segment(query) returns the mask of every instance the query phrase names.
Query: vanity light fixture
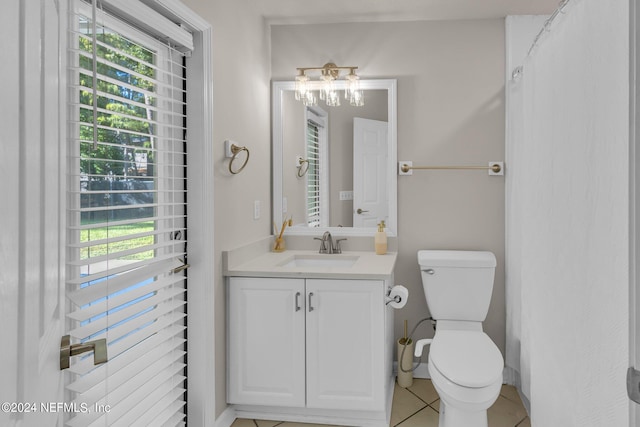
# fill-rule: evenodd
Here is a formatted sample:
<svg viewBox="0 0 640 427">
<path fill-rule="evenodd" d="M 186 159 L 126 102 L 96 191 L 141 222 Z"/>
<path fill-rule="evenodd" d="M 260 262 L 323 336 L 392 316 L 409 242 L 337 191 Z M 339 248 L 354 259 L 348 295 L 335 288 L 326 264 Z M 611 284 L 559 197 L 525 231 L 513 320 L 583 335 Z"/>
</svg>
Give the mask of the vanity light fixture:
<svg viewBox="0 0 640 427">
<path fill-rule="evenodd" d="M 340 71 L 348 71 L 344 78 L 347 83 L 344 94 L 349 103 L 353 106 L 364 106 L 364 100 L 363 92 L 360 88 L 359 77 L 356 73 L 357 67 L 339 67 L 333 63 L 328 63 L 321 67 L 317 67 L 297 68 L 298 74 L 295 81 L 295 95 L 296 99 L 301 101 L 307 106 L 312 106 L 317 105 L 318 97 L 312 89 L 313 86 L 306 72 L 315 71 L 320 71 L 320 81 L 319 98 L 325 101 L 327 106 L 340 106 L 340 97 L 335 87 L 335 82 L 340 76 Z"/>
</svg>

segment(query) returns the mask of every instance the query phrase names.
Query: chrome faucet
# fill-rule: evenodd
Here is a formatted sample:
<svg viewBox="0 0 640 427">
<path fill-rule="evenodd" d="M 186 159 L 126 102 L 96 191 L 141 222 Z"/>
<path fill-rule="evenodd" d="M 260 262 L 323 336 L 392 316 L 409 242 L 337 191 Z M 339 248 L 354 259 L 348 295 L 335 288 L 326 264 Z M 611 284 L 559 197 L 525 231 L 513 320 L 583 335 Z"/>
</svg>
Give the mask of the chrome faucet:
<svg viewBox="0 0 640 427">
<path fill-rule="evenodd" d="M 333 246 L 333 240 L 331 235 L 329 231 L 327 231 L 323 234 L 322 238 L 314 238 L 314 240 L 320 240 L 321 242 L 320 248 L 319 251 L 320 254 L 330 254 L 334 253 Z M 327 245 L 328 242 L 328 247 Z"/>
<path fill-rule="evenodd" d="M 321 242 L 319 252 L 321 254 L 341 254 L 341 249 L 340 242 L 348 239 L 345 238 L 336 240 L 335 247 L 334 245 L 332 236 L 330 232 L 326 231 L 321 238 L 314 238 L 314 240 L 320 240 Z"/>
</svg>

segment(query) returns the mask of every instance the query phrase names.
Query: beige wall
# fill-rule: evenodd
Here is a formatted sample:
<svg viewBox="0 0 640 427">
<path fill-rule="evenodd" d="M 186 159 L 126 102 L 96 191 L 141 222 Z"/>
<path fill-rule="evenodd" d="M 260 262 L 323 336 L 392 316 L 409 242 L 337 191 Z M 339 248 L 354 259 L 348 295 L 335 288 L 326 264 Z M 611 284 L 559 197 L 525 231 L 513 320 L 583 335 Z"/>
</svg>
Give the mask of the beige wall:
<svg viewBox="0 0 640 427">
<path fill-rule="evenodd" d="M 279 81 L 293 78 L 296 67 L 321 66 L 329 60 L 339 65 L 358 65 L 361 78 L 398 78 L 398 159 L 414 161 L 414 165 L 484 164 L 504 159 L 504 19 L 487 20 L 275 26 L 271 28 L 272 58 L 272 78 Z M 498 259 L 493 298 L 484 328 L 504 353 L 505 335 L 504 261 L 504 177 L 488 177 L 485 171 L 416 171 L 413 176 L 398 176 L 399 259 L 396 268 L 396 282 L 408 287 L 411 297 L 406 307 L 396 313 L 396 335 L 400 336 L 403 320 L 408 318 L 410 326 L 428 314 L 416 258 L 418 249 L 468 249 L 493 251 Z M 430 336 L 433 331 L 426 327 L 417 332 L 422 336 Z"/>
<path fill-rule="evenodd" d="M 214 144 L 215 184 L 215 216 L 211 212 L 211 217 L 215 222 L 215 244 L 216 276 L 211 278 L 210 286 L 215 287 L 215 330 L 212 324 L 210 333 L 215 334 L 215 346 L 216 417 L 226 408 L 226 333 L 225 293 L 220 252 L 257 240 L 269 234 L 271 230 L 270 169 L 270 89 L 269 40 L 268 27 L 247 2 L 205 2 L 197 0 L 182 0 L 213 26 L 213 140 L 209 142 Z M 240 174 L 232 176 L 228 171 L 228 159 L 224 158 L 224 142 L 228 138 L 250 148 L 251 156 L 248 166 Z M 259 220 L 253 220 L 253 204 L 255 200 L 260 200 L 262 214 Z"/>
<path fill-rule="evenodd" d="M 475 163 L 503 159 L 504 153 L 504 20 L 387 23 L 272 27 L 271 40 L 264 20 L 244 2 L 202 2 L 195 0 L 183 1 L 213 25 L 213 35 L 214 157 L 215 169 L 215 255 L 217 275 L 210 280 L 215 289 L 215 342 L 216 417 L 226 408 L 226 313 L 220 251 L 237 247 L 271 234 L 270 145 L 270 80 L 290 80 L 298 66 L 321 65 L 330 60 L 338 64 L 357 64 L 361 69 L 363 78 L 398 78 L 398 158 L 426 164 Z M 407 286 L 413 296 L 407 306 L 397 314 L 397 335 L 405 318 L 412 324 L 428 314 L 416 262 L 416 250 L 423 248 L 487 249 L 496 253 L 499 262 L 491 310 L 484 327 L 500 347 L 504 348 L 504 190 L 502 178 L 489 178 L 481 172 L 416 172 L 412 177 L 399 177 L 399 258 L 396 270 L 396 281 Z M 252 150 L 250 163 L 242 173 L 231 177 L 227 170 L 228 160 L 224 158 L 223 142 L 231 138 Z M 262 203 L 262 214 L 260 220 L 253 220 L 253 203 L 256 199 Z"/>
</svg>

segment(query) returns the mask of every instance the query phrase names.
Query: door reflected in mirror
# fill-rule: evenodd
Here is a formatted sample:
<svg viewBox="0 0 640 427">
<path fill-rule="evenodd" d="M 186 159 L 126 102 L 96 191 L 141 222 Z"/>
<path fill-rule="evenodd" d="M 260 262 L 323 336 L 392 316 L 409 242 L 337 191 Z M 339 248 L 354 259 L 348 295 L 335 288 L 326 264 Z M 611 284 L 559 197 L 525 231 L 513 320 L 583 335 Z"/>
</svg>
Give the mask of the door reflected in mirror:
<svg viewBox="0 0 640 427">
<path fill-rule="evenodd" d="M 364 106 L 355 107 L 346 102 L 339 106 L 306 106 L 295 99 L 293 82 L 273 82 L 273 191 L 274 221 L 278 224 L 286 218 L 293 218 L 294 226 L 287 230 L 288 234 L 316 234 L 327 229 L 344 235 L 373 234 L 378 223 L 384 220 L 392 236 L 396 231 L 396 84 L 395 80 L 362 80 L 365 100 Z"/>
</svg>

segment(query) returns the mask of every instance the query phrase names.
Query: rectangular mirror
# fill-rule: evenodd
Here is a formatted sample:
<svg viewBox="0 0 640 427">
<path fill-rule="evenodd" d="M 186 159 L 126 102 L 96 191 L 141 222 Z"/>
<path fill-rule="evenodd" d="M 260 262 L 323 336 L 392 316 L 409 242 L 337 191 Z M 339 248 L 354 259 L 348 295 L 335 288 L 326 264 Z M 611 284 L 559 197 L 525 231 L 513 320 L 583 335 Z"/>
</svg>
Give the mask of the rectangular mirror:
<svg viewBox="0 0 640 427">
<path fill-rule="evenodd" d="M 385 221 L 388 235 L 397 235 L 397 84 L 395 79 L 379 80 L 360 80 L 360 86 L 364 91 L 364 106 L 353 107 L 345 99 L 341 106 L 327 106 L 322 102 L 309 108 L 295 98 L 295 81 L 272 82 L 272 88 L 273 218 L 279 229 L 285 219 L 293 217 L 293 227 L 287 228 L 285 234 L 318 235 L 327 230 L 336 235 L 374 235 L 379 221 Z M 345 81 L 335 81 L 336 89 L 344 91 Z"/>
</svg>

